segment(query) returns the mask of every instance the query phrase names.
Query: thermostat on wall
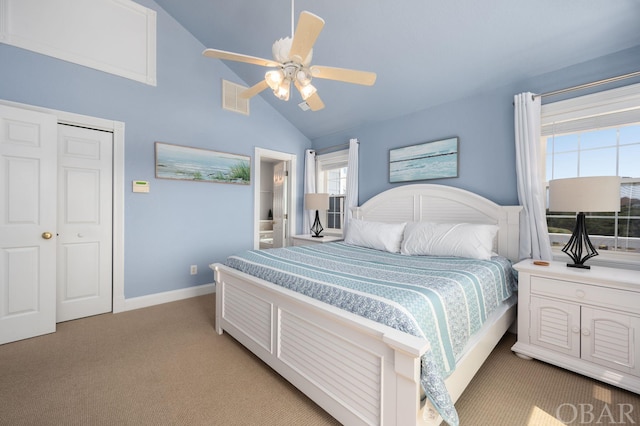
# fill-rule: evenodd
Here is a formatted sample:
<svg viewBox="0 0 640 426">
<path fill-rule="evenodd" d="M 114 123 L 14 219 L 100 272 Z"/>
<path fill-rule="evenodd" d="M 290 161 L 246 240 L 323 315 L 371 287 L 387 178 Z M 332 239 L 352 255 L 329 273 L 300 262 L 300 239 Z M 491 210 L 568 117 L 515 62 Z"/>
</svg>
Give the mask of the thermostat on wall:
<svg viewBox="0 0 640 426">
<path fill-rule="evenodd" d="M 142 193 L 148 193 L 150 188 L 149 183 L 148 181 L 142 181 L 134 180 L 132 183 L 132 188 L 133 192 Z"/>
</svg>

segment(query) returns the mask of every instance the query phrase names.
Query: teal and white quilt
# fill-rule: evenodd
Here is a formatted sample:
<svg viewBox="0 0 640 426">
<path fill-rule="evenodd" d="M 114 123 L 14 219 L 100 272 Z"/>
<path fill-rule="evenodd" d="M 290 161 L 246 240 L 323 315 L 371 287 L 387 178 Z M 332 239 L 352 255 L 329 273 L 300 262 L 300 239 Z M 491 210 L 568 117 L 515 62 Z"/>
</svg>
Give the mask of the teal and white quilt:
<svg viewBox="0 0 640 426">
<path fill-rule="evenodd" d="M 431 343 L 431 349 L 422 359 L 422 384 L 428 397 L 447 423 L 457 426 L 458 418 L 443 380 L 453 372 L 467 342 L 481 327 L 491 313 L 516 290 L 516 283 L 509 259 L 497 256 L 488 261 L 455 257 L 411 256 L 386 252 L 340 243 L 329 243 L 276 249 L 247 251 L 228 258 L 224 264 L 233 268 L 415 336 L 423 337 Z"/>
</svg>

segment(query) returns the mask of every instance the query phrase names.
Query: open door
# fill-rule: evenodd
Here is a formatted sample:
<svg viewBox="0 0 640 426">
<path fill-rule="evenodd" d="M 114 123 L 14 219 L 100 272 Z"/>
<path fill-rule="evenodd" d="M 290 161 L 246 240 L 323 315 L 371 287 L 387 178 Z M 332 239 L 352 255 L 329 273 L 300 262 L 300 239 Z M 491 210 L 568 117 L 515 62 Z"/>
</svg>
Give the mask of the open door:
<svg viewBox="0 0 640 426">
<path fill-rule="evenodd" d="M 287 177 L 286 162 L 280 162 L 274 166 L 273 181 L 273 248 L 286 247 L 287 237 L 286 233 L 287 225 L 287 210 Z"/>
<path fill-rule="evenodd" d="M 254 189 L 254 249 L 260 248 L 260 239 L 261 221 L 264 217 L 265 196 L 270 197 L 267 204 L 271 207 L 273 216 L 273 247 L 285 247 L 291 245 L 291 237 L 296 233 L 296 174 L 297 166 L 296 155 L 255 147 L 255 165 L 253 173 Z M 267 168 L 269 173 L 273 178 L 273 188 L 269 179 L 267 184 Z M 263 175 L 265 183 L 261 183 Z"/>
<path fill-rule="evenodd" d="M 0 206 L 0 257 L 0 339 L 1 344 L 54 332 L 56 328 L 56 254 L 57 116 L 0 105 Z"/>
</svg>

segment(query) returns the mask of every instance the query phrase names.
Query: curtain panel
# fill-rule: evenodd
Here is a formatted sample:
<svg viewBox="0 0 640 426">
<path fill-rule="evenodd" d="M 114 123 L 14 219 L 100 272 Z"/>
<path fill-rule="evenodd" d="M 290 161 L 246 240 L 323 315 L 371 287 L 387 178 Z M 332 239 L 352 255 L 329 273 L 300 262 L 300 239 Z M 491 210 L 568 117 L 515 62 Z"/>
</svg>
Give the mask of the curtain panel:
<svg viewBox="0 0 640 426">
<path fill-rule="evenodd" d="M 515 95 L 514 100 L 515 111 L 514 116 L 515 132 L 517 190 L 519 201 L 523 208 L 520 224 L 520 240 L 519 255 L 520 259 L 529 258 L 547 260 L 552 260 L 552 254 L 546 219 L 546 200 L 541 165 L 541 97 L 535 97 L 529 92 Z"/>
<path fill-rule="evenodd" d="M 347 230 L 349 225 L 349 221 L 353 215 L 352 208 L 357 207 L 359 195 L 358 178 L 359 144 L 358 139 L 352 138 L 349 143 L 348 162 L 347 185 L 345 200 L 345 209 L 343 229 L 343 236 L 346 236 Z"/>
<path fill-rule="evenodd" d="M 311 193 L 316 193 L 316 152 L 310 149 L 306 149 L 305 155 L 304 188 L 303 201 L 304 199 L 304 194 Z M 303 204 L 303 224 L 302 233 L 305 234 L 310 233 L 310 230 L 315 217 L 315 212 L 311 210 L 306 210 Z"/>
</svg>

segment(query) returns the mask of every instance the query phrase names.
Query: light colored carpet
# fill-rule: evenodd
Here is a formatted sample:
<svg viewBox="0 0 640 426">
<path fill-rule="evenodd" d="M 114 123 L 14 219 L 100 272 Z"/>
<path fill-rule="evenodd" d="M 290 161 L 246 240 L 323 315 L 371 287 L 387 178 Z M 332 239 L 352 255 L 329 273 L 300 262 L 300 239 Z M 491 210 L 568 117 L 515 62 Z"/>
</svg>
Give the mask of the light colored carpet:
<svg viewBox="0 0 640 426">
<path fill-rule="evenodd" d="M 334 419 L 227 335 L 218 336 L 214 329 L 215 295 L 209 295 L 118 314 L 107 314 L 59 324 L 57 333 L 0 346 L 0 425 L 304 425 L 337 425 Z M 636 395 L 536 361 L 520 360 L 509 351 L 515 336 L 507 334 L 457 403 L 462 425 L 562 425 L 554 416 L 560 404 L 592 404 L 594 413 L 599 415 L 605 403 L 617 411 L 616 404 L 632 404 L 631 418 L 640 425 L 640 398 Z M 566 410 L 559 412 L 568 421 L 572 415 L 570 407 L 565 405 Z M 617 418 L 604 419 L 600 424 L 621 424 Z"/>
<path fill-rule="evenodd" d="M 543 426 L 582 425 L 627 425 L 640 424 L 640 396 L 636 394 L 536 360 L 524 360 L 516 356 L 510 349 L 516 341 L 516 335 L 507 333 L 496 347 L 462 395 L 456 405 L 462 425 L 484 426 L 511 425 Z"/>
</svg>

